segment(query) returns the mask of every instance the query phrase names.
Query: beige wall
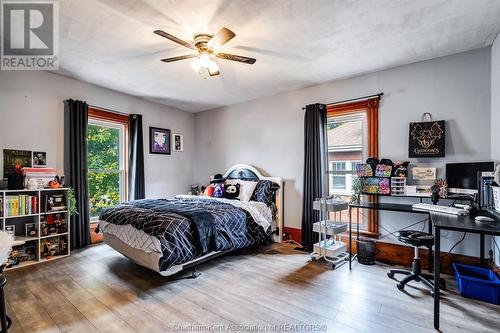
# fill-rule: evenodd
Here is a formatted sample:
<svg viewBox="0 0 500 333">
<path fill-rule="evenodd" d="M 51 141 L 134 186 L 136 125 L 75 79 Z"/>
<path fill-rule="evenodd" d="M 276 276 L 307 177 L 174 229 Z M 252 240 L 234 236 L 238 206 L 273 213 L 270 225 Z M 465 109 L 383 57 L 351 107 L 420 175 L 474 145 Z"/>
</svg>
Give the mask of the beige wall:
<svg viewBox="0 0 500 333">
<path fill-rule="evenodd" d="M 435 119 L 447 120 L 447 158 L 419 160 L 419 165 L 434 165 L 442 170 L 446 161 L 473 161 L 490 159 L 491 151 L 490 108 L 490 47 L 350 78 L 204 112 L 195 114 L 196 148 L 194 180 L 205 184 L 211 175 L 225 171 L 233 164 L 246 163 L 256 166 L 270 175 L 283 177 L 285 181 L 284 212 L 285 226 L 300 228 L 301 222 L 303 163 L 303 106 L 310 103 L 336 101 L 381 92 L 385 93 L 380 106 L 380 155 L 395 160 L 408 160 L 408 123 L 420 119 L 423 112 L 431 112 Z M 381 225 L 392 231 L 421 218 L 395 214 L 381 214 Z M 474 238 L 458 246 L 456 250 L 471 254 L 475 253 Z M 448 233 L 443 248 L 461 238 L 461 234 Z"/>
<path fill-rule="evenodd" d="M 38 71 L 0 71 L 0 152 L 4 149 L 19 149 L 47 151 L 48 164 L 57 168 L 59 173 L 63 175 L 63 100 L 70 98 L 84 100 L 90 104 L 126 113 L 138 113 L 143 115 L 145 163 L 146 193 L 148 197 L 170 197 L 179 193 L 187 193 L 189 186 L 192 182 L 192 162 L 194 139 L 194 118 L 192 114 L 171 108 L 59 75 Z M 148 126 L 169 128 L 174 133 L 184 133 L 184 152 L 174 153 L 170 156 L 148 154 Z M 3 159 L 0 159 L 0 170 L 3 170 Z"/>
</svg>

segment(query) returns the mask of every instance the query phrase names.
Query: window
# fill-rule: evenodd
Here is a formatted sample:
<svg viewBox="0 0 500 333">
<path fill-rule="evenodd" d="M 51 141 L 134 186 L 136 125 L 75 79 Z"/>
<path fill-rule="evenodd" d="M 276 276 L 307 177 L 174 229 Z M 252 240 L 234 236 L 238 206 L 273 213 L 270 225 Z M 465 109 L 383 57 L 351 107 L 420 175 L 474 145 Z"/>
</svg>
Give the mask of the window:
<svg viewBox="0 0 500 333">
<path fill-rule="evenodd" d="M 88 171 L 89 203 L 91 220 L 96 220 L 104 208 L 117 204 L 127 199 L 127 167 L 126 154 L 128 131 L 128 117 L 119 115 L 114 117 L 108 112 L 93 109 L 89 110 L 88 133 Z"/>
<path fill-rule="evenodd" d="M 362 161 L 329 161 L 330 165 L 329 174 L 330 183 L 329 190 L 329 195 L 350 195 L 351 193 L 352 183 L 353 177 L 356 173 L 356 165 Z"/>
<path fill-rule="evenodd" d="M 346 162 L 339 162 L 331 161 L 331 169 L 332 173 L 330 173 L 331 184 L 330 189 L 331 189 L 329 193 L 334 194 L 335 190 L 346 190 L 346 178 L 344 173 L 342 172 L 346 170 Z"/>
<path fill-rule="evenodd" d="M 349 202 L 352 191 L 352 183 L 356 173 L 356 167 L 369 157 L 378 157 L 378 98 L 358 102 L 341 104 L 328 106 L 327 112 L 328 116 L 327 132 L 328 148 L 328 172 L 329 194 L 341 197 Z M 353 214 L 353 222 L 360 224 L 360 229 L 369 235 L 377 236 L 378 231 L 378 216 L 376 211 L 359 211 L 359 222 L 356 218 L 358 214 L 354 209 Z M 341 215 L 343 221 L 348 221 L 348 213 Z M 369 200 L 376 201 L 374 196 Z"/>
</svg>

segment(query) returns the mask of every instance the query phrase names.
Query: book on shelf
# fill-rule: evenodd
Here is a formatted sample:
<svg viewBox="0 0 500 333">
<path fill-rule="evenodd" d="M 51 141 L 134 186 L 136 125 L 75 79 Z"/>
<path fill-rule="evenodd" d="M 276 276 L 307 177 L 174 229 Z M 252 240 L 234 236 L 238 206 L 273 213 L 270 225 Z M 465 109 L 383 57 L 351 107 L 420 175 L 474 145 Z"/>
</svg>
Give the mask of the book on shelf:
<svg viewBox="0 0 500 333">
<path fill-rule="evenodd" d="M 6 212 L 5 216 L 10 217 L 21 216 L 33 214 L 37 214 L 38 210 L 38 197 L 30 195 L 22 194 L 17 195 L 8 195 L 4 197 L 5 202 Z"/>
<path fill-rule="evenodd" d="M 4 200 L 2 195 L 0 195 L 0 217 L 1 217 L 5 216 L 3 214 L 3 206 L 4 208 L 3 202 Z"/>
</svg>

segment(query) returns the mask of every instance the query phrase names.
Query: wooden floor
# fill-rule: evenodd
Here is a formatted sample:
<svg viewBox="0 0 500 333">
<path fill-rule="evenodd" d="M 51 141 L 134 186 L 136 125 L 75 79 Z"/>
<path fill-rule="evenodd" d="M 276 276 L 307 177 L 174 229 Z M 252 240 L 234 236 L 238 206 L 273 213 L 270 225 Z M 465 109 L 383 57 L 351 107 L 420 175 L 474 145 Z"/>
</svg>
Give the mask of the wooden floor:
<svg viewBox="0 0 500 333">
<path fill-rule="evenodd" d="M 200 266 L 202 275 L 194 280 L 170 281 L 153 272 L 136 265 L 106 245 L 97 245 L 75 253 L 69 258 L 7 272 L 7 310 L 14 322 L 10 332 L 123 332 L 226 331 L 229 324 L 233 331 L 267 330 L 349 332 L 432 332 L 432 299 L 427 291 L 419 287 L 407 287 L 407 294 L 396 290 L 395 282 L 386 276 L 387 265 L 365 266 L 355 263 L 352 271 L 345 265 L 333 271 L 320 262 L 309 262 L 306 254 L 295 251 L 291 245 L 275 245 L 255 253 L 222 257 Z M 500 325 L 500 307 L 462 298 L 451 290 L 442 303 L 442 331 L 447 332 L 497 332 Z M 320 325 L 312 327 L 304 325 Z"/>
</svg>

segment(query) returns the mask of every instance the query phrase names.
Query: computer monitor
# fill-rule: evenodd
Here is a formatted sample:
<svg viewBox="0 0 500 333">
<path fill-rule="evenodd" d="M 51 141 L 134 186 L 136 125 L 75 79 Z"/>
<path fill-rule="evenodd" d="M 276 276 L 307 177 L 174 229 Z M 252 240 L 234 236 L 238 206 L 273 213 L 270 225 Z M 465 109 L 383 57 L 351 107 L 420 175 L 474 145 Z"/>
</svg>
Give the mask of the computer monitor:
<svg viewBox="0 0 500 333">
<path fill-rule="evenodd" d="M 451 193 L 470 194 L 474 194 L 478 193 L 478 179 L 481 175 L 482 172 L 490 172 L 494 171 L 494 162 L 489 162 L 458 163 L 446 163 L 446 178 L 448 185 L 448 191 Z"/>
</svg>

